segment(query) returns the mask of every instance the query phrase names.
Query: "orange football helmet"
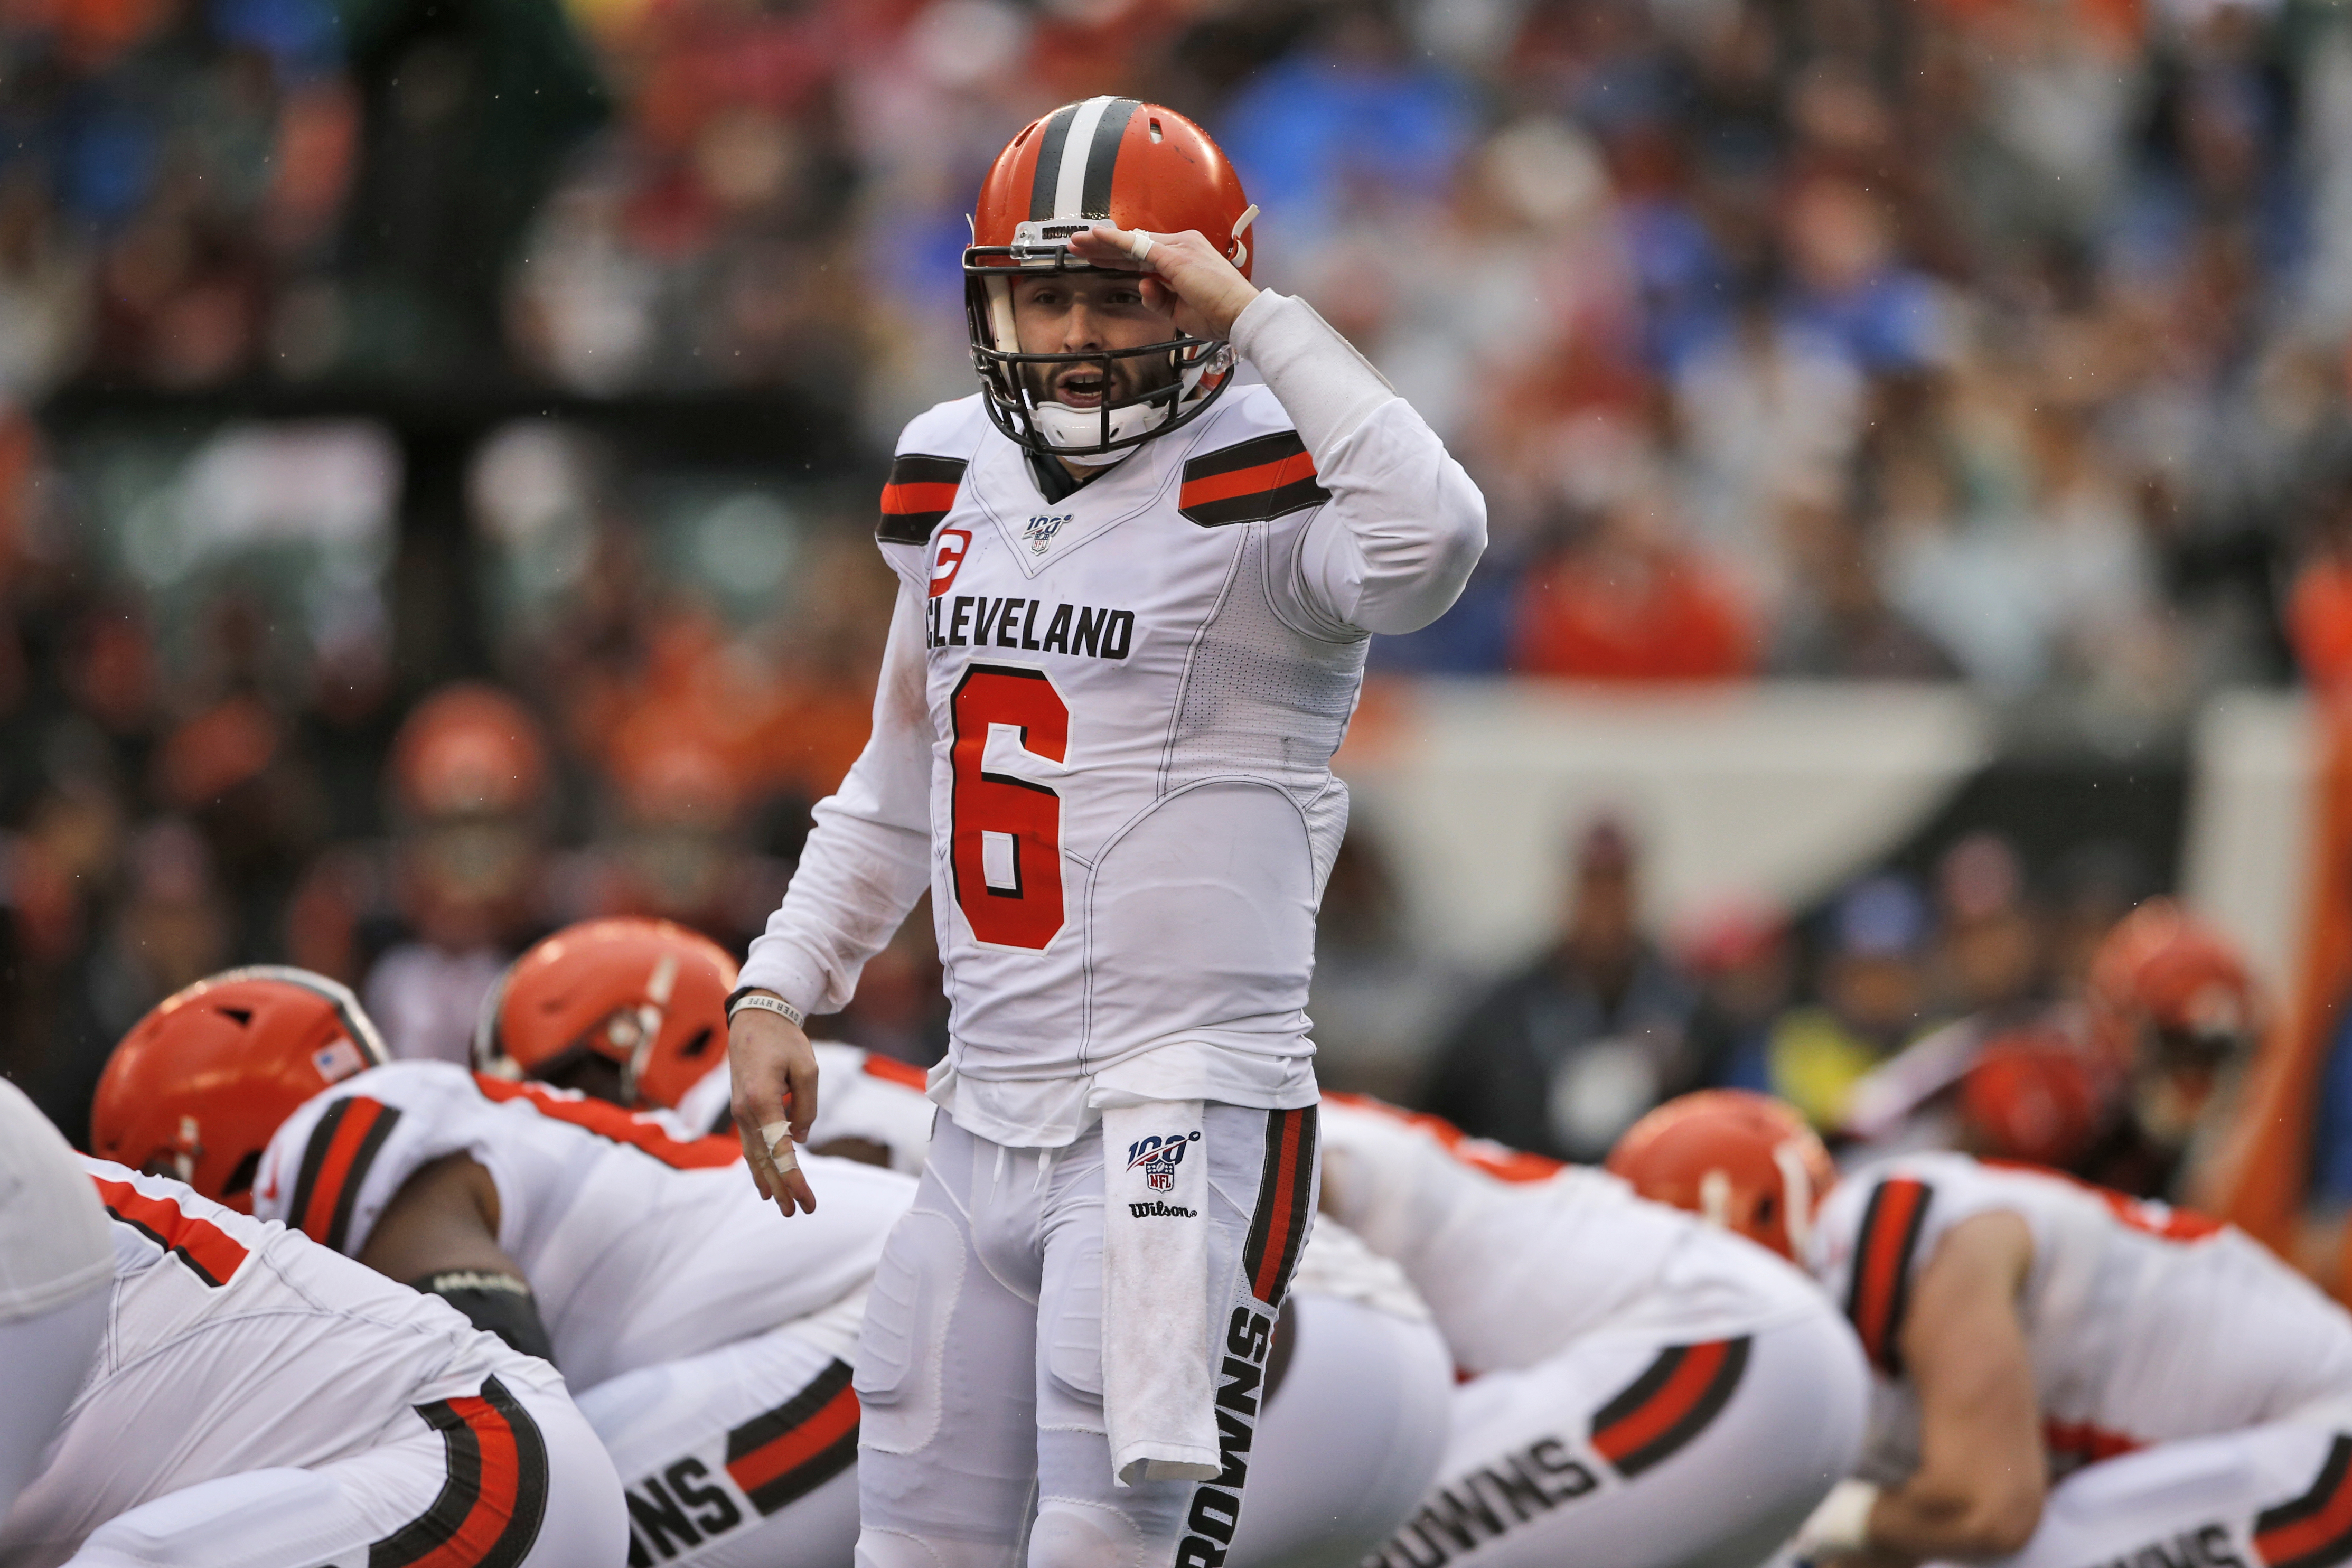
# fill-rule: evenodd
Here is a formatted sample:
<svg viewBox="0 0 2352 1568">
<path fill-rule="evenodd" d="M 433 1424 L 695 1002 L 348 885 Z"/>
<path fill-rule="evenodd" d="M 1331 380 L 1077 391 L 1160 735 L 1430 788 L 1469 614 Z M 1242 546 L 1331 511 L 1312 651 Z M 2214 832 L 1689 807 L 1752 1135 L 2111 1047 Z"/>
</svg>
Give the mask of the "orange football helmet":
<svg viewBox="0 0 2352 1568">
<path fill-rule="evenodd" d="M 258 966 L 225 971 L 190 986 L 157 1005 L 127 1033 L 112 1052 L 98 1086 L 92 1112 L 91 1147 L 100 1156 L 131 1167 L 175 1176 L 209 1198 L 250 1213 L 255 1170 L 272 1134 L 301 1104 L 331 1084 L 391 1060 L 376 1029 L 349 988 L 321 975 L 290 967 Z"/>
<path fill-rule="evenodd" d="M 1253 260 L 1245 235 L 1256 215 L 1225 155 L 1199 126 L 1170 108 L 1105 95 L 1064 106 L 1024 127 L 1001 152 L 982 183 L 972 221 L 973 242 L 963 256 L 970 339 L 988 414 L 1004 434 L 1041 455 L 1102 460 L 1197 418 L 1232 382 L 1234 359 L 1230 345 L 1182 335 L 1137 348 L 1071 353 L 1022 351 L 1014 326 L 1012 283 L 1021 277 L 1100 270 L 1071 255 L 1067 239 L 1100 222 L 1161 235 L 1197 231 L 1247 276 Z M 1098 364 L 1107 390 L 1097 408 L 1076 409 L 1040 395 L 1045 378 L 1056 366 Z M 1150 371 L 1164 365 L 1166 380 L 1121 401 L 1111 398 L 1116 361 L 1125 359 Z"/>
<path fill-rule="evenodd" d="M 2147 1064 L 2148 1053 L 2203 1055 L 2216 1060 L 2234 1054 L 2254 1040 L 2261 1025 L 2261 998 L 2249 968 L 2235 944 L 2168 897 L 2146 901 L 2116 925 L 2095 952 L 2089 974 L 2086 997 L 2094 1044 L 2118 1071 Z"/>
<path fill-rule="evenodd" d="M 634 1108 L 674 1106 L 726 1054 L 726 999 L 737 986 L 737 965 L 717 943 L 669 921 L 621 916 L 579 923 L 544 938 L 516 960 L 485 999 L 473 1046 L 477 1070 L 506 1079 L 547 1078 L 585 1051 L 601 1055 L 620 1066 L 623 1103 Z"/>
<path fill-rule="evenodd" d="M 1818 1206 L 1838 1177 L 1822 1142 L 1792 1108 L 1769 1096 L 1740 1090 L 1707 1090 L 1685 1095 L 1654 1109 L 1625 1132 L 1609 1156 L 1605 1166 L 1646 1198 L 1697 1213 L 1789 1259 L 1801 1257 Z"/>
<path fill-rule="evenodd" d="M 1978 1155 L 2063 1168 L 2084 1155 L 2100 1131 L 2109 1103 L 2111 1077 L 2103 1081 L 2097 1063 L 2079 1043 L 2053 1029 L 2028 1027 L 2007 1031 L 1988 1041 L 1961 1080 L 1958 1102 L 1969 1150 Z"/>
</svg>

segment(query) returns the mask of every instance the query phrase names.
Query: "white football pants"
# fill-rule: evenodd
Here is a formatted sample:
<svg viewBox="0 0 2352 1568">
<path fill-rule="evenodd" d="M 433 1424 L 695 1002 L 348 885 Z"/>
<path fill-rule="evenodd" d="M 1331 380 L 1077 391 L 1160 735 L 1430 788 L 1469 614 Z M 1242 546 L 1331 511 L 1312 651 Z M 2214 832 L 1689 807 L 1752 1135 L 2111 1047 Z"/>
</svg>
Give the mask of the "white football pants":
<svg viewBox="0 0 2352 1568">
<path fill-rule="evenodd" d="M 417 1406 L 394 1424 L 380 1441 L 351 1458 L 307 1469 L 277 1468 L 227 1476 L 173 1491 L 119 1515 L 95 1531 L 70 1557 L 32 1542 L 10 1568 L 43 1568 L 63 1561 L 79 1568 L 622 1568 L 628 1548 L 619 1484 L 604 1448 L 551 1371 L 537 1388 L 512 1374 L 487 1378 L 478 1394 Z"/>
<path fill-rule="evenodd" d="M 845 1354 L 854 1340 L 861 1302 L 853 1300 L 845 1314 L 838 1309 L 706 1354 L 625 1374 L 581 1394 L 578 1406 L 604 1440 L 622 1478 L 630 1520 L 632 1564 L 687 1564 L 693 1568 L 847 1568 L 857 1535 L 856 1449 L 858 1410 Z"/>
<path fill-rule="evenodd" d="M 1818 1312 L 1738 1338 L 1671 1344 L 1654 1333 L 1599 1333 L 1533 1368 L 1486 1374 L 1458 1389 L 1441 1479 L 1366 1568 L 1749 1568 L 1766 1561 L 1858 1458 L 1868 1405 L 1868 1369 L 1852 1334 L 1825 1297 Z"/>
<path fill-rule="evenodd" d="M 1105 1416 L 1103 1357 L 1104 1145 L 1099 1125 L 1066 1149 L 1011 1148 L 977 1137 L 940 1114 L 914 1206 L 892 1231 L 878 1268 L 856 1357 L 856 1389 L 861 1402 L 859 1568 L 1011 1568 L 1025 1539 L 1029 1568 L 1226 1568 L 1244 1484 L 1263 1459 L 1254 1444 L 1273 1319 L 1314 1207 L 1313 1111 L 1269 1112 L 1211 1103 L 1202 1109 L 1201 1158 L 1206 1160 L 1210 1323 L 1202 1327 L 1247 1363 L 1244 1377 L 1220 1382 L 1219 1412 L 1225 1470 L 1214 1479 L 1113 1482 Z M 1269 1180 L 1277 1148 L 1295 1154 Z"/>
<path fill-rule="evenodd" d="M 2082 1469 L 2052 1489 L 2036 1531 L 2024 1549 L 1983 1568 L 2330 1568 L 2352 1556 L 2352 1427 L 2284 1422 L 2232 1433 L 2166 1443 Z"/>
</svg>

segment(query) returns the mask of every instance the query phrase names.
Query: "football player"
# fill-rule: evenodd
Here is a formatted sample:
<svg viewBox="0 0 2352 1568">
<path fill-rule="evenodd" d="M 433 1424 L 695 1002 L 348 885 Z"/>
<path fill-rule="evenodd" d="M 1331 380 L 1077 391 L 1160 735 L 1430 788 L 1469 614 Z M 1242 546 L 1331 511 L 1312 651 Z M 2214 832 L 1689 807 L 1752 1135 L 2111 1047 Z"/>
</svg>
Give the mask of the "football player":
<svg viewBox="0 0 2352 1568">
<path fill-rule="evenodd" d="M 479 1331 L 446 1304 L 395 1285 L 289 1230 L 209 1202 L 184 1184 L 93 1158 L 78 1161 L 110 1223 L 103 1342 L 73 1368 L 74 1401 L 36 1474 L 0 1521 L 0 1560 L 14 1568 L 619 1568 L 628 1551 L 622 1495 L 611 1460 L 551 1368 Z M 21 1368 L 11 1365 L 0 1430 L 18 1422 Z"/>
<path fill-rule="evenodd" d="M 1313 1209 L 1318 1162 L 1307 998 L 1317 901 L 1345 826 L 1346 794 L 1328 767 L 1355 706 L 1370 634 L 1421 628 L 1454 602 L 1485 544 L 1484 500 L 1428 426 L 1311 308 L 1250 284 L 1255 212 L 1219 148 L 1195 123 L 1160 105 L 1100 96 L 1061 107 L 1015 134 L 983 179 L 963 267 L 978 393 L 921 413 L 905 428 L 881 502 L 880 549 L 901 581 L 866 748 L 817 819 L 789 893 L 747 957 L 731 1021 L 735 1115 L 759 1183 L 788 1214 L 814 1200 L 790 1154 L 819 1111 L 819 1071 L 801 1021 L 838 1006 L 928 885 L 952 1005 L 950 1051 L 930 1089 L 942 1112 L 914 1211 L 894 1233 L 857 1357 L 863 1428 L 861 1561 L 870 1568 L 975 1568 L 1010 1562 L 1036 1495 L 1027 1560 L 1041 1568 L 1175 1560 L 1209 1568 L 1230 1548 L 1253 1423 L 1217 1404 L 1228 1357 L 1255 1380 Z M 1264 384 L 1236 384 L 1246 359 Z"/>
<path fill-rule="evenodd" d="M 1286 1568 L 1351 1568 L 1388 1537 L 1435 1474 L 1446 1428 L 1452 1369 L 1426 1308 L 1393 1265 L 1373 1255 L 1336 1225 L 1319 1224 L 1310 1237 L 1268 1354 L 1259 1451 L 1247 1510 L 1227 1556 L 1234 1568 L 1278 1563 Z M 696 1131 L 726 1115 L 727 1067 L 707 1067 L 735 967 L 712 942 L 667 922 L 630 918 L 582 923 L 528 951 L 499 985 L 483 1014 L 477 1050 L 484 1071 L 513 1081 L 528 1076 L 680 1111 Z M 926 1164 L 936 1108 L 924 1094 L 924 1074 L 908 1065 L 839 1044 L 815 1042 L 827 1088 L 810 1145 L 918 1175 Z"/>
<path fill-rule="evenodd" d="M 70 1146 L 22 1092 L 0 1079 L 0 1374 L 10 1392 L 0 1412 L 0 1518 L 27 1480 L 90 1364 L 103 1332 L 113 1260 L 104 1213 Z"/>
<path fill-rule="evenodd" d="M 1811 1282 L 1767 1252 L 1635 1196 L 1618 1178 L 1465 1136 L 1446 1123 L 1347 1095 L 1326 1098 L 1324 1208 L 1402 1267 L 1429 1304 L 1462 1375 L 1437 1485 L 1371 1563 L 1385 1568 L 1543 1568 L 1567 1561 L 1596 1568 L 1745 1567 L 1764 1561 L 1852 1468 L 1864 1435 L 1869 1378 L 1854 1339 Z"/>
<path fill-rule="evenodd" d="M 661 1124 L 544 1086 L 477 1078 L 447 1062 L 387 1062 L 368 1019 L 341 986 L 299 970 L 259 968 L 226 972 L 167 999 L 129 1033 L 108 1063 L 94 1111 L 93 1145 L 121 1160 L 181 1175 L 200 1191 L 287 1224 L 388 1276 L 435 1295 L 564 1374 L 625 1480 L 636 1559 L 703 1564 L 841 1564 L 854 1547 L 856 1400 L 849 1391 L 849 1356 L 884 1235 L 912 1197 L 912 1179 L 864 1166 L 824 1160 L 831 1200 L 824 1215 L 786 1234 L 734 1169 L 740 1147 L 732 1138 L 677 1139 Z"/>
<path fill-rule="evenodd" d="M 2242 1232 L 2192 1214 L 2046 1173 L 1942 1152 L 1899 1156 L 1848 1175 L 1824 1199 L 1815 1182 L 1820 1145 L 1790 1110 L 1759 1096 L 1720 1091 L 1668 1103 L 1630 1130 L 1611 1163 L 1646 1194 L 1699 1209 L 1801 1258 L 1849 1315 L 1876 1372 L 1878 1395 L 1863 1465 L 1809 1519 L 1794 1544 L 1802 1556 L 1998 1561 L 2011 1568 L 2083 1568 L 2116 1562 L 2212 1568 L 2315 1568 L 2352 1555 L 2352 1318 Z"/>
<path fill-rule="evenodd" d="M 480 1013 L 473 1048 L 476 1070 L 493 1078 L 544 1082 L 634 1110 L 671 1113 L 687 1136 L 733 1132 L 726 1046 L 725 1000 L 737 985 L 737 966 L 723 949 L 705 936 L 667 920 L 631 916 L 590 920 L 566 927 L 530 947 L 495 983 Z M 807 1143 L 812 1152 L 844 1155 L 919 1175 L 936 1108 L 924 1097 L 925 1073 L 918 1067 L 847 1045 L 818 1040 L 812 1045 L 827 1089 Z"/>
</svg>

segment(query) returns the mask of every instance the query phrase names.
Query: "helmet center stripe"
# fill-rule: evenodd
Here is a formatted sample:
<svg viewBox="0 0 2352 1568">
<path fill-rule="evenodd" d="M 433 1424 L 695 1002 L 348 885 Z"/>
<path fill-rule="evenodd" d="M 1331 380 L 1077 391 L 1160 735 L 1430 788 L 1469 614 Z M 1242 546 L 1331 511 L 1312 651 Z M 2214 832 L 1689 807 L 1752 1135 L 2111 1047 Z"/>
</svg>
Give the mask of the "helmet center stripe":
<svg viewBox="0 0 2352 1568">
<path fill-rule="evenodd" d="M 1029 218 L 1033 221 L 1045 221 L 1055 216 L 1054 196 L 1071 124 L 1078 110 L 1074 106 L 1058 110 L 1049 118 L 1039 141 L 1036 161 L 1033 175 Z"/>
<path fill-rule="evenodd" d="M 1088 152 L 1079 213 L 1088 218 L 1108 218 L 1116 162 L 1128 126 L 1139 105 L 1137 100 L 1122 98 L 1110 100 L 1095 127 Z"/>
<path fill-rule="evenodd" d="M 1051 217 L 1058 219 L 1086 215 L 1083 204 L 1087 183 L 1087 175 L 1097 131 L 1107 110 L 1116 100 L 1107 96 L 1090 99 L 1078 105 L 1061 150 Z"/>
</svg>

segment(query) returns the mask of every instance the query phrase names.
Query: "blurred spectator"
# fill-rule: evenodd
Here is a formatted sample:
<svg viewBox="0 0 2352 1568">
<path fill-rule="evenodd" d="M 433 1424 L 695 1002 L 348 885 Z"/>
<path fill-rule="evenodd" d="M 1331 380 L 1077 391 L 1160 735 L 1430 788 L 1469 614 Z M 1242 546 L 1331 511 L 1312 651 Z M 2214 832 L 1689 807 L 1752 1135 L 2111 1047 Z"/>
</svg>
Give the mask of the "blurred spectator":
<svg viewBox="0 0 2352 1568">
<path fill-rule="evenodd" d="M 1613 681 L 1721 680 L 1749 672 L 1754 660 L 1751 629 L 1727 580 L 1671 531 L 1660 497 L 1627 497 L 1601 509 L 1564 546 L 1529 568 L 1516 609 L 1512 667 L 1523 673 Z"/>
<path fill-rule="evenodd" d="M 2022 866 L 2012 845 L 1997 834 L 1982 832 L 1967 835 L 1945 852 L 1938 862 L 1936 882 L 1940 923 L 1937 964 L 1943 1009 L 1952 1014 L 1986 1015 L 1995 1019 L 2038 1007 L 2042 996 L 2043 948 L 2037 914 L 2029 904 Z"/>
<path fill-rule="evenodd" d="M 1765 1051 L 1769 1091 L 1794 1104 L 1819 1129 L 1834 1132 L 1843 1124 L 1856 1083 L 1917 1034 L 1927 1008 L 1928 912 L 1916 889 L 1904 878 L 1884 874 L 1850 886 L 1832 908 L 1818 986 L 1819 1002 L 1791 1009 L 1774 1024 Z"/>
<path fill-rule="evenodd" d="M 467 1062 L 480 1002 L 507 964 L 544 923 L 541 909 L 544 822 L 551 786 L 549 749 L 535 718 L 510 695 L 489 686 L 461 685 L 443 689 L 413 711 L 395 740 L 388 781 L 399 823 L 394 852 L 394 898 L 409 935 L 385 950 L 367 974 L 362 995 L 394 1056 Z"/>
<path fill-rule="evenodd" d="M 1653 1106 L 1702 1082 L 1689 1033 L 1699 998 L 1690 983 L 1638 928 L 1638 868 L 1634 845 L 1623 826 L 1604 819 L 1585 830 L 1575 850 L 1570 899 L 1556 946 L 1472 1003 L 1445 1044 L 1424 1100 L 1427 1108 L 1475 1134 L 1585 1164 L 1600 1162 L 1623 1130 Z"/>
<path fill-rule="evenodd" d="M 1352 821 L 1327 879 L 1317 927 L 1316 960 L 1309 1004 L 1318 1083 L 1331 1089 L 1375 1094 L 1399 1103 L 1410 1103 L 1425 1079 L 1435 1034 L 1457 998 L 1458 979 L 1409 932 L 1402 893 L 1367 822 Z"/>
<path fill-rule="evenodd" d="M 1765 1090 L 1769 1083 L 1769 1050 L 1772 1025 L 1789 1006 L 1795 980 L 1795 956 L 1788 919 L 1777 907 L 1756 899 L 1734 898 L 1704 909 L 1680 925 L 1671 936 L 1675 962 L 1697 983 L 1702 999 L 1691 1028 L 1694 1052 L 1708 1085 Z"/>
</svg>

